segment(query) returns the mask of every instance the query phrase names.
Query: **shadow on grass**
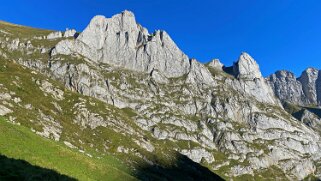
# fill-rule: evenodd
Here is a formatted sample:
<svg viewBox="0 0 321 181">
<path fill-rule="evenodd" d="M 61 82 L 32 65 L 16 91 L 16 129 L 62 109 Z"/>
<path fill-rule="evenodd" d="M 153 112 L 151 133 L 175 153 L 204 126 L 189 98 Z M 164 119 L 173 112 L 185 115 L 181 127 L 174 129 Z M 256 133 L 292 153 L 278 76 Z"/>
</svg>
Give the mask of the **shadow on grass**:
<svg viewBox="0 0 321 181">
<path fill-rule="evenodd" d="M 67 176 L 59 174 L 56 171 L 31 165 L 31 164 L 23 160 L 19 160 L 6 157 L 7 156 L 0 155 L 0 180 L 3 181 L 75 181 L 76 179 L 71 178 Z"/>
<path fill-rule="evenodd" d="M 140 180 L 147 181 L 220 181 L 224 179 L 212 172 L 207 168 L 202 166 L 199 164 L 194 162 L 187 157 L 181 154 L 177 154 L 175 162 L 172 166 L 167 167 L 163 167 L 155 165 L 147 165 L 139 167 L 136 172 L 134 176 Z M 32 165 L 24 160 L 19 160 L 6 157 L 7 156 L 0 155 L 0 181 L 75 181 L 76 179 L 60 174 L 56 171 Z"/>
<path fill-rule="evenodd" d="M 160 166 L 154 165 L 149 165 L 143 166 L 139 168 L 135 176 L 139 179 L 141 180 L 148 181 L 218 181 L 223 180 L 221 177 L 212 172 L 207 168 L 202 166 L 199 164 L 194 162 L 187 157 L 183 155 L 179 154 L 176 155 L 177 159 L 174 165 L 166 168 Z"/>
</svg>

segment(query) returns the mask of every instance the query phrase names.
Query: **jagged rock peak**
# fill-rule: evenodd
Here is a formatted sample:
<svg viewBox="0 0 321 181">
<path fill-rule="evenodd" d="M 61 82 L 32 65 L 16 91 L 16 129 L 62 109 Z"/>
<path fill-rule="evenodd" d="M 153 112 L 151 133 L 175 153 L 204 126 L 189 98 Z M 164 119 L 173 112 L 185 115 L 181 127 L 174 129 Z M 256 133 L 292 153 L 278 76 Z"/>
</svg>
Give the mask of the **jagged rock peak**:
<svg viewBox="0 0 321 181">
<path fill-rule="evenodd" d="M 296 78 L 295 74 L 289 71 L 285 70 L 278 70 L 280 71 L 276 71 L 274 75 L 273 73 L 270 77 L 283 78 L 285 78 L 296 79 Z"/>
<path fill-rule="evenodd" d="M 298 81 L 300 81 L 302 85 L 303 91 L 305 95 L 308 100 L 309 104 L 313 104 L 316 105 L 318 101 L 317 92 L 317 81 L 319 77 L 319 70 L 318 70 L 314 68 L 309 68 L 302 72 L 302 74 L 298 79 Z"/>
<path fill-rule="evenodd" d="M 94 16 L 90 22 L 89 26 L 102 25 L 104 25 L 106 22 L 115 20 L 119 22 L 119 25 L 125 27 L 130 25 L 132 26 L 136 26 L 136 21 L 134 13 L 130 11 L 126 10 L 122 12 L 111 17 L 112 18 L 107 18 L 103 15 L 98 15 Z"/>
<path fill-rule="evenodd" d="M 224 64 L 221 63 L 219 59 L 214 59 L 208 63 L 208 66 L 215 69 L 222 70 L 224 65 Z"/>
<path fill-rule="evenodd" d="M 315 68 L 311 67 L 308 68 L 301 73 L 313 74 L 317 74 L 319 70 Z"/>
<path fill-rule="evenodd" d="M 68 40 L 62 41 L 58 43 L 52 53 L 53 56 L 59 54 L 69 55 L 75 53 L 82 55 L 95 62 L 106 63 L 115 66 L 137 71 L 150 73 L 154 69 L 158 69 L 159 72 L 168 77 L 179 77 L 189 72 L 189 58 L 179 49 L 175 43 L 165 31 L 157 31 L 152 34 L 149 34 L 147 29 L 136 23 L 135 17 L 133 13 L 129 11 L 125 11 L 110 18 L 106 18 L 103 16 L 95 16 L 85 30 L 79 35 L 77 39 L 72 41 Z"/>
<path fill-rule="evenodd" d="M 303 71 L 301 75 L 298 79 L 302 84 L 311 83 L 315 84 L 315 83 L 318 78 L 319 74 L 319 70 L 315 68 L 310 67 Z"/>
<path fill-rule="evenodd" d="M 309 68 L 302 72 L 301 76 L 298 78 L 291 72 L 283 70 L 282 71 L 278 71 L 274 74 L 270 75 L 267 79 L 269 82 L 275 94 L 280 100 L 285 101 L 303 106 L 310 106 L 312 105 L 317 106 L 321 106 L 321 74 L 319 70 L 314 68 Z"/>
<path fill-rule="evenodd" d="M 297 80 L 295 75 L 292 72 L 284 70 L 280 70 L 269 76 L 267 79 L 274 92 L 275 95 L 282 101 L 284 101 L 292 103 L 304 104 L 305 96 L 302 90 L 302 84 Z"/>
<path fill-rule="evenodd" d="M 233 66 L 233 70 L 235 77 L 239 78 L 240 79 L 249 79 L 262 78 L 262 75 L 260 71 L 259 66 L 257 63 L 248 53 L 242 52 L 238 60 Z"/>
<path fill-rule="evenodd" d="M 129 38 L 129 34 L 138 34 L 141 30 L 144 34 L 148 34 L 147 30 L 145 31 L 141 26 L 137 24 L 134 14 L 131 12 L 126 10 L 119 14 L 114 15 L 110 18 L 106 18 L 106 17 L 102 15 L 98 15 L 92 18 L 89 24 L 84 31 L 80 35 L 78 39 L 87 45 L 91 48 L 96 49 L 102 49 L 108 36 L 115 36 L 114 38 L 115 40 L 118 36 L 120 41 L 127 41 L 131 45 L 136 43 L 134 39 L 138 38 L 133 35 Z"/>
<path fill-rule="evenodd" d="M 190 70 L 188 74 L 187 82 L 196 83 L 204 83 L 210 85 L 212 85 L 214 81 L 211 74 L 207 68 L 206 69 L 205 65 L 199 62 L 195 59 L 190 59 Z"/>
</svg>

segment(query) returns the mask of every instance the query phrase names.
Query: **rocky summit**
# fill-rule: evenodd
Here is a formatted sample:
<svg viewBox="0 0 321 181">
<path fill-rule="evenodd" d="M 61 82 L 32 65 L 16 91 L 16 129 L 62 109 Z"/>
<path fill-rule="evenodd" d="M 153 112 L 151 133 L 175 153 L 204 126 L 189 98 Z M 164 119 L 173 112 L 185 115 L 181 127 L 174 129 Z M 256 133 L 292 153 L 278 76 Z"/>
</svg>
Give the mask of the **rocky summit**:
<svg viewBox="0 0 321 181">
<path fill-rule="evenodd" d="M 76 40 L 68 40 L 59 42 L 52 52 L 53 55 L 58 54 L 68 55 L 75 53 L 82 55 L 89 58 L 96 63 L 106 63 L 111 65 L 136 71 L 146 72 L 150 72 L 155 68 L 168 77 L 178 77 L 187 73 L 189 69 L 189 59 L 176 45 L 165 31 L 155 31 L 154 33 L 150 34 L 147 29 L 136 23 L 135 17 L 133 13 L 128 11 L 125 11 L 120 14 L 116 15 L 111 18 L 106 18 L 103 16 L 97 16 L 93 18 L 88 26 L 80 35 Z"/>
<path fill-rule="evenodd" d="M 97 166 L 95 170 L 89 169 L 82 173 L 73 172 L 72 165 L 66 169 L 39 161 L 34 163 L 57 171 L 80 180 L 104 180 L 109 172 L 97 171 L 110 163 L 111 158 L 117 160 L 110 164 L 115 173 L 127 176 L 114 176 L 120 180 L 223 180 L 286 180 L 321 179 L 321 71 L 314 68 L 307 68 L 298 79 L 289 71 L 281 70 L 266 78 L 262 76 L 258 63 L 248 53 L 242 52 L 233 65 L 225 66 L 217 58 L 205 65 L 185 55 L 165 31 L 158 30 L 152 33 L 136 22 L 134 14 L 128 10 L 109 18 L 95 15 L 83 32 L 78 33 L 74 30 L 59 32 L 31 28 L 8 23 L 0 22 L 0 116 L 17 127 L 22 127 L 61 146 L 80 157 L 85 157 L 84 162 Z M 7 154 L 21 158 L 11 152 L 5 152 L 0 149 L 0 154 Z M 25 156 L 26 160 L 32 162 L 32 157 Z M 125 169 L 118 165 L 126 165 Z"/>
</svg>

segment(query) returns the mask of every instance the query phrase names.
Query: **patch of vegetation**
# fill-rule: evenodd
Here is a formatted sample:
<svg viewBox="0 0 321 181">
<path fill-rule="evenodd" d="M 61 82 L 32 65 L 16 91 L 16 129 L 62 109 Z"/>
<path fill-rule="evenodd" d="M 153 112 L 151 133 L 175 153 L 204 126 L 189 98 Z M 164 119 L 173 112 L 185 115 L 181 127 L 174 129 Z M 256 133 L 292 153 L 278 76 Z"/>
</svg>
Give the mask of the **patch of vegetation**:
<svg viewBox="0 0 321 181">
<path fill-rule="evenodd" d="M 92 158 L 65 147 L 59 143 L 46 139 L 40 137 L 31 132 L 30 130 L 22 126 L 18 126 L 7 122 L 2 118 L 0 118 L 0 154 L 4 155 L 11 158 L 25 160 L 31 164 L 54 170 L 58 172 L 80 180 L 135 180 L 129 169 L 110 156 L 105 156 L 98 158 Z M 122 168 L 118 169 L 121 164 Z M 118 164 L 118 168 L 114 166 Z"/>
<path fill-rule="evenodd" d="M 283 107 L 288 113 L 293 115 L 294 114 L 300 111 L 301 111 L 302 108 L 301 107 L 288 102 L 284 102 L 283 105 Z"/>
<path fill-rule="evenodd" d="M 8 36 L 12 35 L 10 36 L 25 38 L 29 38 L 29 39 L 34 37 L 35 36 L 45 36 L 54 31 L 49 30 L 46 30 L 34 28 L 18 25 L 10 23 L 4 22 L 5 21 L 0 21 L 0 29 L 5 31 L 6 32 L 10 34 Z"/>
<path fill-rule="evenodd" d="M 210 67 L 207 65 L 206 66 L 214 78 L 218 77 L 222 77 L 224 79 L 235 79 L 235 78 L 231 72 L 232 71 L 227 70 L 229 69 L 220 70 Z"/>
</svg>

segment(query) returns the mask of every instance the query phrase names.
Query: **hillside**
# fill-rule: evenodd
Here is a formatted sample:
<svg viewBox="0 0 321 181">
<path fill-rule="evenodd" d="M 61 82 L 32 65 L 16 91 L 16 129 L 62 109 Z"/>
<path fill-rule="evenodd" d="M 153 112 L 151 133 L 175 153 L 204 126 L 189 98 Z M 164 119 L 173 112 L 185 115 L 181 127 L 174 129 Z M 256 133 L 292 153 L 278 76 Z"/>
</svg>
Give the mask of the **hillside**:
<svg viewBox="0 0 321 181">
<path fill-rule="evenodd" d="M 125 11 L 110 18 L 95 16 L 83 32 L 78 33 L 74 30 L 59 32 L 37 29 L 0 22 L 0 114 L 11 124 L 1 120 L 0 147 L 0 154 L 10 158 L 27 160 L 30 164 L 49 169 L 60 174 L 81 180 L 217 180 L 222 179 L 245 180 L 297 180 L 317 178 L 321 175 L 320 160 L 321 156 L 319 100 L 319 74 L 317 69 L 307 69 L 299 79 L 284 71 L 264 78 L 256 61 L 247 53 L 243 52 L 232 66 L 225 66 L 218 60 L 203 64 L 185 55 L 165 31 L 156 31 L 152 33 L 136 22 L 133 12 Z"/>
<path fill-rule="evenodd" d="M 0 179 L 17 180 L 41 179 L 48 180 L 52 177 L 53 180 L 102 180 L 136 180 L 131 174 L 128 168 L 116 159 L 110 156 L 94 157 L 90 157 L 66 146 L 47 139 L 42 138 L 23 126 L 14 125 L 1 118 L 0 123 L 0 152 L 1 156 Z M 68 175 L 69 177 L 59 175 L 58 173 Z M 10 157 L 16 160 L 8 161 Z M 18 161 L 19 160 L 25 160 L 27 162 Z M 43 168 L 34 168 L 38 166 Z M 52 171 L 48 171 L 47 169 L 52 169 Z"/>
</svg>

